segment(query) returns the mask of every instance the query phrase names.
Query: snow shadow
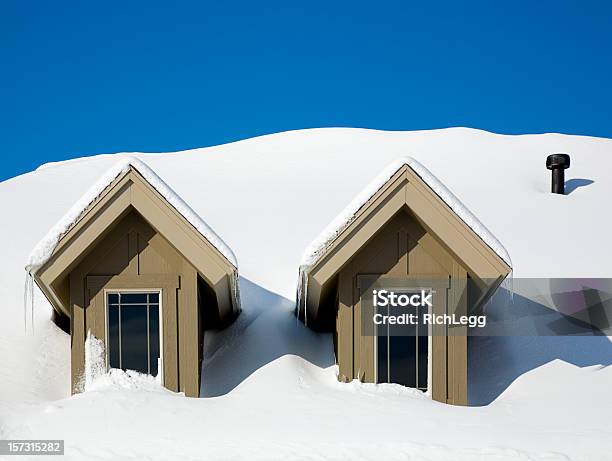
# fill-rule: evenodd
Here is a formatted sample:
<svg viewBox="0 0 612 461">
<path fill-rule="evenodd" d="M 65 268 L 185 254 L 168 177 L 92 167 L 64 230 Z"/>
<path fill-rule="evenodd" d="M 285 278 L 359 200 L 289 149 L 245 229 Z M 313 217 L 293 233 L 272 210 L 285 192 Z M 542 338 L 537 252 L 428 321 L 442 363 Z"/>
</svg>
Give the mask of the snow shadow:
<svg viewBox="0 0 612 461">
<path fill-rule="evenodd" d="M 486 307 L 487 317 L 496 325 L 490 336 L 469 336 L 468 341 L 468 401 L 470 406 L 480 406 L 492 403 L 518 376 L 558 358 L 581 367 L 612 364 L 612 342 L 600 331 L 587 324 L 514 293 L 513 303 L 492 303 Z M 295 355 L 321 368 L 326 368 L 335 364 L 332 336 L 328 333 L 316 333 L 306 327 L 294 314 L 295 302 L 268 290 L 241 276 L 240 283 L 243 310 L 234 323 L 223 330 L 205 332 L 204 355 L 200 397 L 217 397 L 230 392 L 263 367 L 284 355 Z M 499 331 L 499 325 L 503 325 L 504 331 Z"/>
<path fill-rule="evenodd" d="M 573 178 L 565 181 L 565 194 L 568 195 L 575 191 L 576 189 L 590 185 L 594 183 L 594 181 L 589 179 L 579 178 Z"/>
<path fill-rule="evenodd" d="M 204 358 L 202 368 L 201 397 L 214 397 L 229 393 L 252 374 L 269 363 L 285 355 L 296 355 L 321 368 L 326 368 L 335 364 L 331 333 L 315 333 L 298 320 L 294 314 L 295 302 L 272 292 L 241 276 L 240 283 L 242 311 L 233 324 L 223 330 L 205 332 L 204 347 Z"/>
<path fill-rule="evenodd" d="M 490 404 L 516 379 L 524 373 L 557 359 L 582 367 L 597 365 L 612 366 L 612 343 L 606 335 L 596 328 L 514 293 L 514 301 L 510 304 L 494 303 L 486 307 L 487 315 L 499 326 L 503 320 L 504 331 L 495 330 L 495 336 L 469 336 L 468 341 L 468 401 L 470 406 L 480 406 Z"/>
</svg>

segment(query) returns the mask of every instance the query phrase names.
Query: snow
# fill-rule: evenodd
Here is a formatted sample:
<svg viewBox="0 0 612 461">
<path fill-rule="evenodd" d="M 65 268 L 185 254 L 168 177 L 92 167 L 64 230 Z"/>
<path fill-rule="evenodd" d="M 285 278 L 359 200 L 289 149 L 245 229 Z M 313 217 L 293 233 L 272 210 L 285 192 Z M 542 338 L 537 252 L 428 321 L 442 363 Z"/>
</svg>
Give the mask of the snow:
<svg viewBox="0 0 612 461">
<path fill-rule="evenodd" d="M 106 372 L 106 365 L 104 355 L 104 343 L 99 339 L 92 335 L 90 330 L 88 331 L 85 343 L 85 370 L 83 380 L 79 385 L 81 391 L 88 391 Z"/>
<path fill-rule="evenodd" d="M 392 162 L 353 199 L 340 214 L 336 216 L 322 232 L 309 244 L 302 257 L 300 264 L 300 272 L 298 280 L 302 280 L 313 266 L 324 256 L 332 243 L 352 222 L 361 208 L 373 197 L 398 170 L 404 166 L 409 166 L 438 196 L 445 203 L 456 213 L 458 217 L 480 237 L 499 257 L 512 267 L 511 258 L 504 246 L 474 214 L 441 182 L 425 167 L 412 157 L 403 157 Z M 298 283 L 297 303 L 301 306 L 302 287 L 306 287 L 307 283 Z M 304 319 L 307 323 L 306 313 Z"/>
<path fill-rule="evenodd" d="M 192 208 L 188 205 L 144 162 L 136 158 L 128 156 L 122 158 L 106 171 L 48 232 L 36 245 L 30 254 L 26 268 L 30 272 L 34 269 L 41 266 L 48 261 L 60 240 L 79 219 L 89 207 L 113 181 L 132 167 L 138 171 L 154 189 L 158 192 L 205 238 L 235 267 L 239 266 L 233 252 L 217 234 L 212 230 Z"/>
<path fill-rule="evenodd" d="M 354 198 L 351 202 L 317 237 L 306 249 L 302 258 L 300 266 L 306 270 L 324 256 L 326 251 L 335 238 L 352 222 L 358 212 L 399 169 L 406 165 L 410 167 L 459 217 L 467 225 L 501 258 L 511 267 L 511 260 L 507 251 L 499 241 L 457 197 L 425 167 L 412 157 L 404 157 L 394 161 L 388 166 Z"/>
<path fill-rule="evenodd" d="M 562 135 L 503 136 L 470 129 L 399 132 L 347 129 L 319 129 L 282 133 L 215 147 L 168 154 L 135 153 L 98 156 L 53 164 L 0 183 L 0 203 L 4 220 L 0 237 L 5 244 L 0 274 L 0 438 L 65 438 L 67 459 L 176 459 L 269 459 L 586 460 L 612 459 L 609 447 L 612 374 L 612 359 L 612 344 L 607 337 L 555 338 L 483 338 L 469 346 L 471 390 L 498 388 L 485 407 L 454 407 L 433 402 L 420 392 L 396 386 L 337 382 L 331 334 L 318 334 L 305 327 L 293 314 L 296 279 L 305 248 L 390 164 L 403 161 L 407 153 L 434 174 L 497 237 L 511 255 L 515 277 L 612 277 L 608 246 L 612 215 L 605 212 L 612 192 L 612 140 Z M 113 371 L 96 377 L 85 393 L 70 397 L 70 338 L 49 321 L 51 308 L 40 291 L 34 289 L 33 336 L 22 329 L 23 267 L 33 246 L 98 179 L 100 174 L 126 156 L 148 164 L 219 234 L 240 260 L 242 313 L 227 330 L 206 333 L 202 392 L 206 398 L 192 399 L 166 390 L 152 377 Z M 573 165 L 566 173 L 567 181 L 584 185 L 561 197 L 549 193 L 550 172 L 545 169 L 546 154 L 569 151 Z"/>
</svg>

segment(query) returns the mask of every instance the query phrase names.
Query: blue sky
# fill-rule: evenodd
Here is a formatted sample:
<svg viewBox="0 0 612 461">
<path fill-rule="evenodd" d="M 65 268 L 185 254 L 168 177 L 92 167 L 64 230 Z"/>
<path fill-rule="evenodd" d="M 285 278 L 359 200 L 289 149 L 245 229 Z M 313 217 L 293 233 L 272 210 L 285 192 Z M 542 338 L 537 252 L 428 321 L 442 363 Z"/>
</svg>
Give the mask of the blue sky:
<svg viewBox="0 0 612 461">
<path fill-rule="evenodd" d="M 403 130 L 466 126 L 504 133 L 556 132 L 612 137 L 612 2 L 410 2 L 406 1 L 346 2 L 153 2 L 122 1 L 76 2 L 0 1 L 0 150 L 2 157 L 0 180 L 26 172 L 45 162 L 115 151 L 169 151 L 223 143 L 258 135 L 299 128 L 340 126 Z"/>
</svg>

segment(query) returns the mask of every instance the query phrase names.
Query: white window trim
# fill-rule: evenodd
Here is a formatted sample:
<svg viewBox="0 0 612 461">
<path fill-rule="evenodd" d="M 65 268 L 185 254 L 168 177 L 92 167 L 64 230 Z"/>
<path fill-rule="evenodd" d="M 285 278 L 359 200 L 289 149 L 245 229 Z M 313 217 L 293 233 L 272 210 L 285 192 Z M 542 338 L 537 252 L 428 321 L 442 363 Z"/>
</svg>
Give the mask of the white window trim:
<svg viewBox="0 0 612 461">
<path fill-rule="evenodd" d="M 164 364 L 163 321 L 163 290 L 160 288 L 152 288 L 150 289 L 104 289 L 104 300 L 105 322 L 105 360 L 106 370 L 110 371 L 109 360 L 109 332 L 108 303 L 108 294 L 133 293 L 157 293 L 159 297 L 159 323 L 160 361 L 157 378 L 163 386 L 164 384 Z"/>
</svg>

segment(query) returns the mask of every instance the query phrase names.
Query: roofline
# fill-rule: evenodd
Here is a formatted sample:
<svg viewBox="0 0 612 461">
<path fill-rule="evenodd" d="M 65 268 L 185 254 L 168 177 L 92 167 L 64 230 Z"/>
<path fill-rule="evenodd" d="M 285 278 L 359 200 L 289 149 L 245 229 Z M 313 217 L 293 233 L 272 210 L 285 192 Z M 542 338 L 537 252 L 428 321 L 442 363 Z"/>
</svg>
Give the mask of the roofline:
<svg viewBox="0 0 612 461">
<path fill-rule="evenodd" d="M 156 203 L 163 204 L 166 210 L 153 220 L 170 232 L 183 228 L 185 233 L 180 232 L 180 245 L 176 248 L 192 264 L 204 279 L 220 277 L 226 273 L 231 305 L 236 312 L 240 311 L 240 300 L 238 268 L 217 245 L 208 238 L 197 225 L 178 209 L 175 202 L 179 201 L 179 206 L 185 206 L 189 213 L 197 214 L 168 186 L 160 178 L 160 183 L 169 190 L 161 192 L 146 176 L 155 173 L 143 164 L 147 170 L 144 175 L 138 168 L 140 162 L 130 159 L 117 165 L 111 171 L 112 178 L 77 215 L 72 208 L 65 216 L 75 213 L 76 218 L 60 235 L 49 254 L 41 264 L 29 264 L 24 268 L 57 312 L 68 314 L 67 307 L 52 286 L 81 256 L 62 255 L 76 239 L 86 238 L 85 242 L 93 243 L 98 234 L 92 233 L 87 237 L 80 233 L 89 229 L 90 223 L 94 223 L 99 217 L 105 216 L 106 226 L 119 219 L 131 207 L 146 215 L 157 216 Z M 207 259 L 214 255 L 214 269 L 205 270 L 204 255 L 196 250 L 200 245 L 203 251 L 209 251 Z M 198 217 L 207 231 L 231 252 L 230 248 Z M 58 268 L 53 268 L 59 258 L 65 259 Z M 196 254 L 186 250 L 192 245 Z M 44 237 L 39 243 L 49 244 Z M 168 238 L 165 231 L 160 233 Z M 178 242 L 169 241 L 173 246 Z M 60 226 L 63 218 L 55 226 Z M 169 199 L 167 195 L 171 196 L 174 200 Z M 45 273 L 52 269 L 52 273 Z M 178 249 L 182 247 L 184 251 Z"/>
<path fill-rule="evenodd" d="M 77 227 L 87 215 L 92 208 L 109 194 L 113 192 L 114 187 L 133 171 L 136 174 L 146 183 L 179 215 L 184 219 L 186 223 L 205 239 L 216 251 L 223 258 L 233 267 L 237 270 L 239 266 L 233 262 L 237 259 L 231 250 L 212 228 L 208 226 L 208 230 L 212 232 L 217 239 L 227 248 L 233 257 L 233 261 L 210 241 L 210 239 L 188 219 L 184 215 L 174 204 L 147 179 L 146 175 L 141 172 L 139 168 L 147 170 L 168 187 L 168 191 L 179 197 L 154 171 L 143 162 L 135 158 L 128 158 L 114 165 L 107 173 L 117 170 L 113 179 L 83 208 L 78 217 L 71 224 L 67 229 L 63 231 L 54 246 L 53 250 L 43 263 L 39 264 L 28 262 L 25 268 L 28 273 L 37 272 L 41 271 L 51 261 L 54 254 L 64 245 L 73 229 Z M 197 214 L 186 202 L 182 202 L 186 207 L 197 216 Z M 38 242 L 35 248 L 39 246 L 46 240 L 46 236 Z M 54 227 L 60 222 L 73 210 L 71 209 L 66 213 Z"/>
<path fill-rule="evenodd" d="M 461 201 L 445 186 L 425 167 L 412 157 L 402 157 L 385 168 L 381 174 L 366 186 L 357 197 L 377 183 L 381 183 L 361 204 L 352 214 L 352 218 L 342 225 L 336 225 L 337 229 L 333 237 L 325 242 L 325 246 L 320 252 L 312 251 L 312 260 L 308 261 L 308 249 L 304 255 L 299 268 L 300 272 L 309 272 L 317 266 L 341 236 L 359 216 L 364 213 L 371 203 L 391 185 L 393 178 L 403 169 L 409 169 L 417 175 L 428 189 L 432 192 L 449 208 L 451 212 L 459 218 L 511 271 L 512 267 L 511 259 L 506 249 L 503 257 L 480 234 L 473 229 L 459 213 L 448 204 L 423 176 L 428 176 L 437 181 L 440 186 L 444 187 L 446 193 L 451 195 L 458 202 Z M 485 231 L 502 247 L 501 243 L 485 225 L 463 204 L 464 210 L 472 217 L 479 222 Z M 321 236 L 332 231 L 337 217 L 312 241 L 308 248 L 316 247 L 316 243 Z M 346 215 L 351 208 L 352 202 L 337 216 Z M 380 178 L 387 178 L 383 183 Z"/>
<path fill-rule="evenodd" d="M 303 318 L 307 318 L 308 307 L 311 303 L 312 297 L 308 293 L 308 289 L 312 284 L 310 275 L 315 274 L 321 269 L 335 249 L 349 232 L 350 232 L 366 218 L 370 209 L 382 199 L 392 193 L 391 188 L 398 187 L 397 183 L 404 174 L 412 176 L 424 191 L 446 210 L 450 216 L 454 216 L 456 222 L 466 230 L 468 234 L 477 239 L 481 245 L 473 248 L 494 268 L 493 273 L 486 276 L 501 282 L 512 272 L 512 267 L 491 246 L 487 241 L 466 222 L 464 218 L 443 199 L 440 195 L 407 161 L 412 160 L 416 165 L 421 165 L 411 159 L 402 159 L 400 163 L 396 162 L 391 165 L 393 169 L 389 168 L 382 173 L 388 178 L 382 182 L 377 178 L 381 183 L 357 209 L 352 216 L 333 237 L 327 241 L 322 249 L 310 264 L 303 264 L 299 266 L 296 302 L 296 308 L 299 315 L 303 307 L 305 311 Z M 329 272 L 333 272 L 333 274 L 322 275 L 315 285 L 319 287 L 314 295 L 318 296 L 320 289 L 319 283 L 326 283 L 339 271 L 332 268 Z M 421 166 L 423 170 L 433 177 L 425 168 Z M 486 252 L 484 253 L 478 250 L 479 246 Z M 474 267 L 467 267 L 468 271 L 472 271 Z M 465 209 L 472 216 L 477 219 L 469 210 Z M 489 235 L 498 242 L 492 234 Z M 451 248 L 451 253 L 456 251 Z M 332 226 L 328 226 L 325 232 Z M 484 229 L 489 232 L 483 224 Z M 340 216 L 345 215 L 344 211 Z M 318 297 L 316 302 L 318 306 Z"/>
</svg>

